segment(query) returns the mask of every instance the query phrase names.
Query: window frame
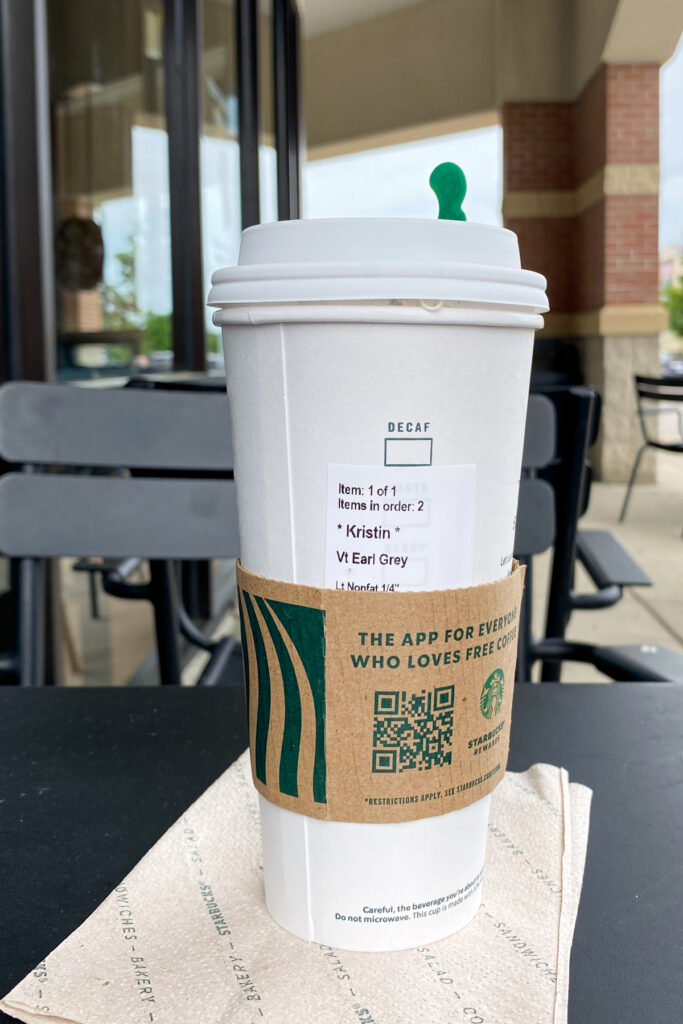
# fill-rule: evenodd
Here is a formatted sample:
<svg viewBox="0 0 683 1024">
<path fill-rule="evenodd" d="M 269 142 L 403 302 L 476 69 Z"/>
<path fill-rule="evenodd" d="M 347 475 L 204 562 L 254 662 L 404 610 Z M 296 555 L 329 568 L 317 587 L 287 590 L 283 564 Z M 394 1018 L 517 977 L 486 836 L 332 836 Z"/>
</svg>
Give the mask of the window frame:
<svg viewBox="0 0 683 1024">
<path fill-rule="evenodd" d="M 49 71 L 45 57 L 46 0 L 0 0 L 0 273 L 0 380 L 24 379 L 53 380 L 58 344 L 55 317 L 56 302 L 51 233 L 54 173 L 46 114 L 49 109 Z M 203 371 L 206 367 L 204 312 L 208 284 L 202 276 L 200 152 L 201 116 L 201 0 L 164 0 L 163 48 L 169 164 L 174 370 Z M 273 75 L 279 220 L 299 217 L 300 152 L 299 21 L 295 0 L 273 0 Z M 259 142 L 260 134 L 258 40 L 259 24 L 257 0 L 236 0 L 232 8 L 238 45 L 237 58 L 242 228 L 260 222 Z"/>
</svg>

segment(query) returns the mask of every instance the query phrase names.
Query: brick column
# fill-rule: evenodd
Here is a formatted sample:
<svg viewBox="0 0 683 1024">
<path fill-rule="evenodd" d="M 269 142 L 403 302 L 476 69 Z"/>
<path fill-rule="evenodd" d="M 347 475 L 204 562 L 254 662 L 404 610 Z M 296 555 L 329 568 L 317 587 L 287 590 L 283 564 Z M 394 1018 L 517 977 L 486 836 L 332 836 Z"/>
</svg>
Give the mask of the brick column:
<svg viewBox="0 0 683 1024">
<path fill-rule="evenodd" d="M 603 424 L 594 460 L 601 479 L 617 481 L 626 479 L 640 439 L 632 381 L 633 373 L 658 373 L 658 334 L 666 322 L 658 301 L 658 65 L 603 65 L 574 102 L 506 104 L 503 108 L 505 176 L 504 222 L 519 235 L 523 264 L 548 276 L 550 308 L 543 334 L 550 339 L 571 339 L 578 349 L 585 381 L 600 388 L 603 396 Z M 653 478 L 654 462 L 643 466 L 641 480 Z"/>
</svg>

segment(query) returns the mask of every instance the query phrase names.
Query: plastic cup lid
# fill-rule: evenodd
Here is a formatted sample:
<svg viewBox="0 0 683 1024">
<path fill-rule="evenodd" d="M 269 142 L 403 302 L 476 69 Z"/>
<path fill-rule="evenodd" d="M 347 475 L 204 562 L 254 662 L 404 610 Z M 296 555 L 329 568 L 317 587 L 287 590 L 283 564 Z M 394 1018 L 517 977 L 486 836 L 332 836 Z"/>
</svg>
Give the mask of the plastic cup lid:
<svg viewBox="0 0 683 1024">
<path fill-rule="evenodd" d="M 536 313 L 548 310 L 544 276 L 521 268 L 517 236 L 507 229 L 461 221 L 393 218 L 353 218 L 283 221 L 248 228 L 242 235 L 238 265 L 215 271 L 207 304 L 218 307 L 235 304 L 329 301 L 411 299 L 446 300 L 512 306 Z"/>
</svg>

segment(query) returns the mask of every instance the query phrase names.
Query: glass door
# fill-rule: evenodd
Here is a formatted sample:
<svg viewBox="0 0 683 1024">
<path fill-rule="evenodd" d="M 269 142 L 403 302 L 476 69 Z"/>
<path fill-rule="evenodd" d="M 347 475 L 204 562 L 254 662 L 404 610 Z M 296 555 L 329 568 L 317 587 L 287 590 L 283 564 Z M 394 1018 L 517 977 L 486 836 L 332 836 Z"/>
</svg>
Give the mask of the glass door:
<svg viewBox="0 0 683 1024">
<path fill-rule="evenodd" d="M 240 162 L 240 138 L 237 59 L 236 8 L 233 0 L 202 0 L 201 107 L 200 169 L 201 183 L 202 256 L 204 291 L 208 291 L 211 275 L 216 268 L 236 263 L 242 224 Z M 223 368 L 223 359 L 220 332 L 211 322 L 212 310 L 205 306 L 203 316 L 206 335 L 206 365 L 209 370 Z"/>
<path fill-rule="evenodd" d="M 169 205 L 168 142 L 165 113 L 163 35 L 164 8 L 161 0 L 47 0 L 54 190 L 58 378 L 71 381 L 171 368 L 173 358 L 171 260 Z"/>
</svg>

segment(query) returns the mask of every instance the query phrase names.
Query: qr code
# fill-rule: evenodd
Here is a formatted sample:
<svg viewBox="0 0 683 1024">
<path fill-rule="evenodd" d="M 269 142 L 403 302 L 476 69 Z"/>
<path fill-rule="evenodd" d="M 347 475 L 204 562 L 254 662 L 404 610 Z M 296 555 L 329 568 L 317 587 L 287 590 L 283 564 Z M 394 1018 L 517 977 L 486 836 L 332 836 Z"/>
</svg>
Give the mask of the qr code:
<svg viewBox="0 0 683 1024">
<path fill-rule="evenodd" d="M 444 686 L 409 694 L 404 691 L 376 691 L 374 705 L 373 748 L 373 773 L 395 773 L 416 768 L 420 771 L 451 763 L 452 756 L 451 747 L 453 728 L 454 686 Z"/>
</svg>

